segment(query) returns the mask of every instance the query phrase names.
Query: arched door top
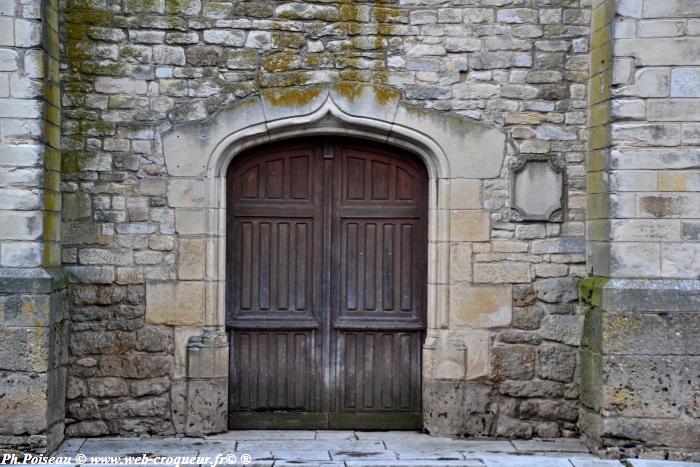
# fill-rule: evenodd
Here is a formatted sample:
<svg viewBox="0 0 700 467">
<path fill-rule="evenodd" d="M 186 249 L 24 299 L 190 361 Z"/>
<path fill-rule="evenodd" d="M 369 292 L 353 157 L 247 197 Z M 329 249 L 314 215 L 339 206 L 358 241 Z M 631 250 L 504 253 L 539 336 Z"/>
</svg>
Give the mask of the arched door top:
<svg viewBox="0 0 700 467">
<path fill-rule="evenodd" d="M 348 134 L 386 142 L 411 150 L 423 158 L 431 178 L 494 178 L 500 175 L 506 151 L 506 140 L 504 132 L 494 126 L 470 120 L 455 113 L 432 111 L 402 103 L 399 91 L 389 87 L 346 82 L 341 82 L 331 85 L 312 85 L 298 88 L 268 89 L 255 96 L 244 99 L 204 120 L 178 125 L 163 135 L 163 145 L 167 169 L 170 176 L 199 177 L 223 177 L 229 161 L 239 151 L 262 143 L 304 134 Z"/>
</svg>

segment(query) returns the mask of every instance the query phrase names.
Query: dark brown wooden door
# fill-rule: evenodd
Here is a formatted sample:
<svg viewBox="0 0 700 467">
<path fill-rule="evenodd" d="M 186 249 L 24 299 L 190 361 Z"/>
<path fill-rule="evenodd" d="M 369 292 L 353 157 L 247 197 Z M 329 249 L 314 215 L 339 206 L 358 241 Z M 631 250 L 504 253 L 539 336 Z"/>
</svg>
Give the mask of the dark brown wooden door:
<svg viewBox="0 0 700 467">
<path fill-rule="evenodd" d="M 427 174 L 421 163 L 409 153 L 354 140 L 317 138 L 261 147 L 239 156 L 228 170 L 227 293 L 227 322 L 231 344 L 229 423 L 231 428 L 332 428 L 405 429 L 421 427 L 421 349 L 425 325 L 427 253 Z"/>
</svg>

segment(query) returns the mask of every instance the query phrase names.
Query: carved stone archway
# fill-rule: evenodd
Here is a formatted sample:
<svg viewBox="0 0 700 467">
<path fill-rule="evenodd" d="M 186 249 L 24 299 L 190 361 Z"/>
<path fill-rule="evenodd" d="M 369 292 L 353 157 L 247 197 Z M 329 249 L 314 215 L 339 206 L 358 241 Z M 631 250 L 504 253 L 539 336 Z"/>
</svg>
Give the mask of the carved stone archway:
<svg viewBox="0 0 700 467">
<path fill-rule="evenodd" d="M 187 218 L 188 231 L 207 238 L 203 317 L 199 335 L 190 335 L 187 348 L 177 349 L 176 372 L 185 376 L 181 383 L 181 431 L 192 434 L 226 430 L 226 401 L 228 377 L 228 346 L 225 333 L 225 240 L 226 234 L 225 175 L 229 164 L 237 154 L 253 146 L 300 136 L 327 135 L 346 135 L 396 146 L 413 152 L 423 160 L 429 175 L 429 191 L 427 337 L 424 348 L 423 373 L 425 382 L 455 369 L 468 379 L 484 378 L 484 360 L 488 359 L 488 339 L 482 331 L 462 332 L 457 337 L 463 340 L 462 361 L 443 361 L 445 342 L 455 340 L 455 335 L 449 328 L 449 293 L 452 190 L 449 186 L 457 180 L 488 179 L 500 177 L 506 150 L 505 134 L 493 126 L 469 120 L 454 113 L 430 111 L 402 103 L 400 92 L 390 87 L 346 82 L 330 85 L 314 85 L 301 88 L 268 89 L 255 96 L 244 99 L 204 120 L 176 126 L 162 135 L 163 149 L 168 174 L 181 188 L 202 194 L 202 205 L 176 208 L 176 221 Z M 483 209 L 473 211 L 488 220 L 488 211 Z M 431 404 L 424 401 L 425 410 L 431 410 Z"/>
</svg>

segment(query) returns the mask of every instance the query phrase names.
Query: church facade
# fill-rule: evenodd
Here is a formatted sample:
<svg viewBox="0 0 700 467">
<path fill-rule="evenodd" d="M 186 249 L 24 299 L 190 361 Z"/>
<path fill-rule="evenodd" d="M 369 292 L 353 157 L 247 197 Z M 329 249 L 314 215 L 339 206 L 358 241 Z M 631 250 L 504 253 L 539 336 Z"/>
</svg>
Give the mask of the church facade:
<svg viewBox="0 0 700 467">
<path fill-rule="evenodd" d="M 0 447 L 47 453 L 68 437 L 212 434 L 236 428 L 423 429 L 432 434 L 514 438 L 583 436 L 593 450 L 610 457 L 649 456 L 685 460 L 700 459 L 700 6 L 695 0 L 321 0 L 312 2 L 173 0 L 0 0 L 0 414 Z"/>
</svg>

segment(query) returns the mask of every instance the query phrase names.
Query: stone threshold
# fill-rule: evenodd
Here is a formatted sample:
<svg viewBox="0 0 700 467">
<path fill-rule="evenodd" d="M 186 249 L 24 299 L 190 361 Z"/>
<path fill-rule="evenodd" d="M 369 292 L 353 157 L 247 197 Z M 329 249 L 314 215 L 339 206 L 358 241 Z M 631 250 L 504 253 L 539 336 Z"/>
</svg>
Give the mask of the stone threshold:
<svg viewBox="0 0 700 467">
<path fill-rule="evenodd" d="M 198 438 L 78 438 L 66 440 L 53 455 L 73 457 L 81 454 L 87 457 L 85 465 L 98 465 L 89 458 L 99 456 L 140 456 L 146 452 L 151 457 L 159 456 L 200 458 L 190 465 L 212 465 L 201 461 L 205 457 L 230 456 L 229 461 L 237 460 L 233 465 L 274 466 L 326 465 L 341 466 L 445 466 L 449 465 L 493 467 L 505 466 L 522 467 L 602 467 L 606 466 L 649 467 L 683 467 L 700 466 L 696 463 L 633 459 L 618 460 L 603 460 L 591 454 L 580 439 L 568 438 L 520 440 L 486 439 L 459 439 L 431 436 L 417 432 L 316 431 L 312 430 L 285 431 L 277 430 L 242 430 Z M 250 456 L 250 463 L 241 463 L 243 454 Z"/>
</svg>

